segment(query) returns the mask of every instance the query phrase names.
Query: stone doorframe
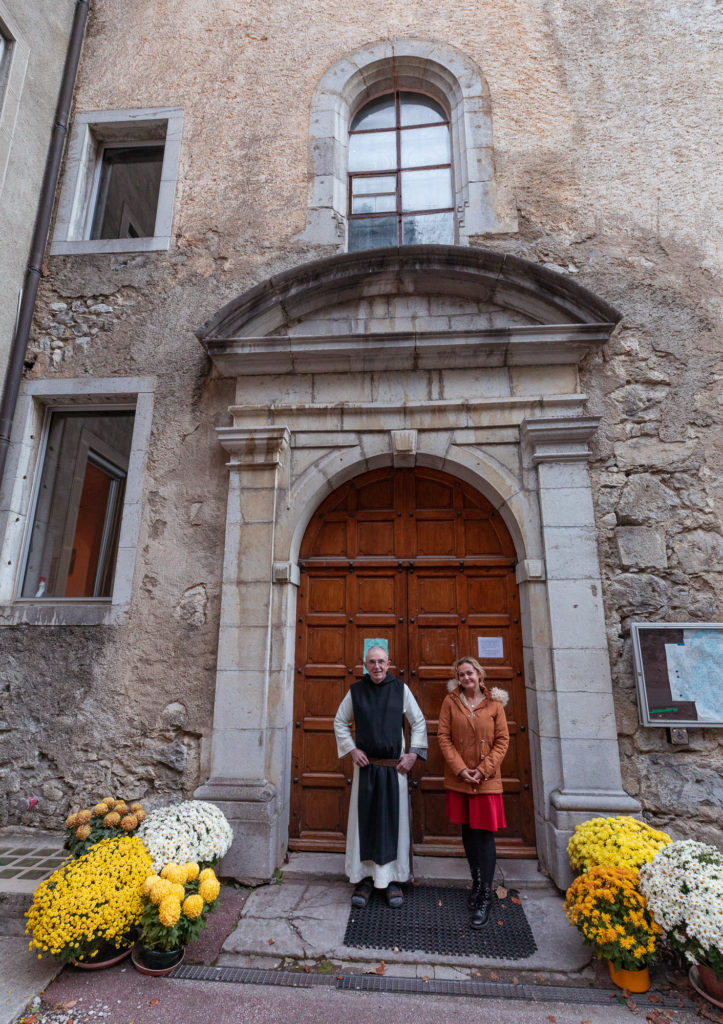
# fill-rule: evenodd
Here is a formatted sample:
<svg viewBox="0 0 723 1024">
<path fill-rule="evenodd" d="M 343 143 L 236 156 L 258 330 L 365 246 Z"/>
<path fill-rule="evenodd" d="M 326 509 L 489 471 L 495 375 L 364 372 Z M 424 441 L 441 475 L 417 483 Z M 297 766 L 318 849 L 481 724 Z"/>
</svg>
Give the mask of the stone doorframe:
<svg viewBox="0 0 723 1024">
<path fill-rule="evenodd" d="M 210 778 L 195 795 L 218 803 L 235 826 L 235 841 L 222 869 L 240 879 L 266 879 L 283 860 L 288 832 L 298 553 L 308 521 L 325 497 L 347 479 L 384 465 L 433 467 L 462 479 L 480 491 L 502 515 L 517 549 L 536 827 L 541 865 L 561 888 L 571 879 L 565 846 L 575 824 L 597 814 L 636 813 L 641 807 L 622 790 L 588 461 L 588 444 L 600 419 L 584 415 L 585 394 L 563 386 L 568 368 L 607 339 L 619 314 L 568 280 L 531 264 L 479 250 L 429 246 L 341 256 L 305 266 L 260 285 L 223 309 L 198 335 L 220 371 L 237 377 L 237 402 L 229 409 L 233 425 L 218 429 L 219 441 L 228 454 L 229 484 Z M 494 273 L 492 301 L 535 310 L 535 322 L 501 330 L 414 332 L 306 335 L 290 330 L 295 303 L 302 317 L 358 295 L 439 293 L 445 282 L 462 302 L 468 286 L 477 298 L 488 284 Z M 403 375 L 421 373 L 420 358 L 443 374 L 446 367 L 517 366 L 522 393 L 411 401 L 403 392 Z M 348 401 L 352 380 L 361 386 L 376 373 L 389 385 L 383 400 Z M 340 374 L 338 400 L 330 400 L 329 384 Z"/>
</svg>

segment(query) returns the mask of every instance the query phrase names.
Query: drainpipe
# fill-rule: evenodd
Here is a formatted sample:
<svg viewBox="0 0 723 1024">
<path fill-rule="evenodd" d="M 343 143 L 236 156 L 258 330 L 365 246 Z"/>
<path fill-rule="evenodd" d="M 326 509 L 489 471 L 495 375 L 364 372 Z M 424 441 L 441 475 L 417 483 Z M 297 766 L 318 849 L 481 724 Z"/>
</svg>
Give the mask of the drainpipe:
<svg viewBox="0 0 723 1024">
<path fill-rule="evenodd" d="M 77 0 L 55 114 L 55 118 L 43 178 L 28 262 L 26 269 L 15 331 L 13 338 L 0 408 L 0 485 L 3 478 L 12 425 L 19 391 L 41 273 L 41 269 L 52 213 L 80 56 L 89 9 L 89 0 Z"/>
</svg>

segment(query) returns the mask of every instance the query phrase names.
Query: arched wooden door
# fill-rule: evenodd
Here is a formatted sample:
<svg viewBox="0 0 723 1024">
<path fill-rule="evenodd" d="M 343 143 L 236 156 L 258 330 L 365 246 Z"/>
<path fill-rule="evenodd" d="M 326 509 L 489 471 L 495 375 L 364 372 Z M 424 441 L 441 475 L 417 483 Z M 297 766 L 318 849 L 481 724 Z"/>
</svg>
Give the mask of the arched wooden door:
<svg viewBox="0 0 723 1024">
<path fill-rule="evenodd" d="M 352 768 L 351 757 L 338 761 L 332 718 L 350 683 L 361 676 L 365 638 L 387 638 L 394 673 L 408 683 L 427 718 L 430 745 L 428 761 L 416 763 L 412 778 L 413 839 L 417 853 L 442 854 L 462 853 L 458 827 L 449 825 L 444 812 L 443 763 L 436 739 L 437 719 L 453 660 L 466 653 L 478 654 L 479 637 L 495 657 L 480 657 L 490 685 L 500 685 L 511 693 L 507 711 L 511 740 L 502 768 L 508 829 L 498 835 L 498 852 L 504 856 L 534 856 L 535 842 L 518 592 L 515 577 L 515 553 L 509 532 L 493 506 L 470 486 L 446 474 L 423 468 L 397 470 L 390 467 L 367 473 L 340 487 L 324 501 L 308 525 L 300 552 L 301 580 L 298 597 L 290 833 L 291 850 L 343 851 Z"/>
</svg>

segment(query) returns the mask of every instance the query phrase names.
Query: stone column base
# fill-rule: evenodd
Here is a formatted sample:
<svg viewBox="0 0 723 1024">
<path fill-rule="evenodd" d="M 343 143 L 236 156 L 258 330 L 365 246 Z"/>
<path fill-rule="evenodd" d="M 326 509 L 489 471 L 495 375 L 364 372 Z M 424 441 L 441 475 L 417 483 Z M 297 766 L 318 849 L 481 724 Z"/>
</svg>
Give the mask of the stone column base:
<svg viewBox="0 0 723 1024">
<path fill-rule="evenodd" d="M 234 831 L 234 838 L 231 848 L 221 862 L 218 871 L 221 876 L 234 878 L 246 884 L 256 884 L 270 880 L 277 866 L 279 850 L 279 813 L 276 787 L 266 781 L 254 782 L 243 780 L 211 778 L 194 792 L 195 799 L 211 801 L 225 814 Z"/>
<path fill-rule="evenodd" d="M 638 816 L 641 811 L 641 804 L 623 791 L 570 791 L 554 790 L 551 795 L 550 819 L 545 823 L 547 856 L 546 868 L 560 890 L 567 890 L 574 877 L 567 855 L 567 844 L 577 825 L 594 817 L 608 817 L 622 815 Z"/>
</svg>

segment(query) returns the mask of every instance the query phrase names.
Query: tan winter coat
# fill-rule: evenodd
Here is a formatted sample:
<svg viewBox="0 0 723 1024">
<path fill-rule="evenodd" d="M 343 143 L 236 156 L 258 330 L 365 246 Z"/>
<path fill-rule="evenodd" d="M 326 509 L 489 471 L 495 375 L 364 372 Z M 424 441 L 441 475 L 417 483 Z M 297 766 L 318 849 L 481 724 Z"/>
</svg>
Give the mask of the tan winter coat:
<svg viewBox="0 0 723 1024">
<path fill-rule="evenodd" d="M 438 742 L 445 760 L 444 785 L 448 789 L 470 794 L 494 794 L 503 792 L 500 766 L 509 745 L 509 736 L 504 707 L 509 698 L 506 691 L 496 688 L 489 690 L 484 686 L 484 692 L 487 699 L 474 711 L 470 710 L 456 681 L 451 680 L 448 687 L 451 691 L 444 700 L 440 711 L 438 731 Z M 484 779 L 475 786 L 461 779 L 458 774 L 466 768 L 479 769 Z"/>
</svg>

